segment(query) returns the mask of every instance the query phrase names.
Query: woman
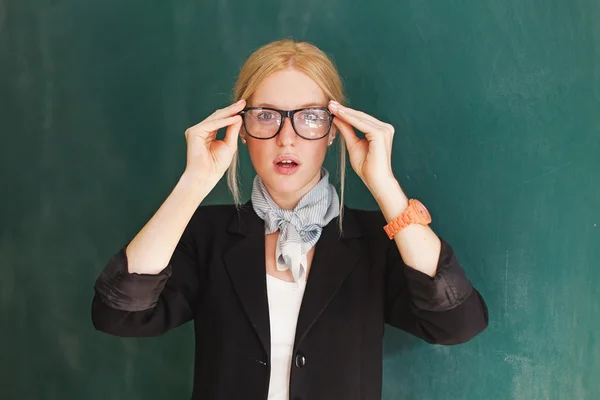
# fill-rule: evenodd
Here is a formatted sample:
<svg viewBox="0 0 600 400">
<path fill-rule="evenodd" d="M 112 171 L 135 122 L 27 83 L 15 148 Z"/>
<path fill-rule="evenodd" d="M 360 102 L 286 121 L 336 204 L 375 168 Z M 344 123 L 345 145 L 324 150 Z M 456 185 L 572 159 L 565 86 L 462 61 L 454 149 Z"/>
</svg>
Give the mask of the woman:
<svg viewBox="0 0 600 400">
<path fill-rule="evenodd" d="M 429 227 L 430 217 L 422 203 L 407 199 L 391 170 L 392 126 L 344 105 L 341 81 L 333 64 L 323 52 L 309 43 L 284 40 L 267 44 L 253 53 L 242 68 L 235 89 L 235 103 L 217 111 L 186 132 L 187 160 L 185 172 L 168 198 L 133 240 L 111 259 L 96 283 L 92 314 L 96 329 L 123 337 L 157 336 L 193 319 L 196 345 L 193 399 L 380 399 L 382 383 L 382 342 L 385 323 L 400 328 L 430 343 L 450 345 L 468 341 L 488 326 L 485 302 L 466 277 L 449 244 L 438 238 Z M 355 210 L 343 206 L 343 180 L 346 146 L 352 167 L 378 202 L 380 212 Z M 248 149 L 256 173 L 250 202 L 240 205 L 236 178 L 238 134 Z M 329 181 L 329 173 L 322 166 L 328 148 L 340 132 L 342 201 Z M 237 205 L 199 206 L 228 169 L 228 181 Z M 227 128 L 224 140 L 215 140 L 219 128 Z M 352 127 L 364 132 L 366 137 L 359 140 Z"/>
</svg>

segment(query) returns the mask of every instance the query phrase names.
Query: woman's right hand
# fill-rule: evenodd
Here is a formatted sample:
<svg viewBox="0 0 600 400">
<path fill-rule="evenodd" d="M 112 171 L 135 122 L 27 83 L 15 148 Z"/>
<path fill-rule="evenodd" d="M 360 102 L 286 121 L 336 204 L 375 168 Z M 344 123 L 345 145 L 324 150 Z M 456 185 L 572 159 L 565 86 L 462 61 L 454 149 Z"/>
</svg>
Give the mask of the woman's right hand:
<svg viewBox="0 0 600 400">
<path fill-rule="evenodd" d="M 196 125 L 187 129 L 185 133 L 187 145 L 187 151 L 186 174 L 216 184 L 221 178 L 231 163 L 234 155 L 237 150 L 237 143 L 240 130 L 242 126 L 242 117 L 236 114 L 245 107 L 245 99 L 222 109 L 217 110 L 203 121 Z M 216 140 L 217 130 L 227 127 L 224 139 Z"/>
</svg>

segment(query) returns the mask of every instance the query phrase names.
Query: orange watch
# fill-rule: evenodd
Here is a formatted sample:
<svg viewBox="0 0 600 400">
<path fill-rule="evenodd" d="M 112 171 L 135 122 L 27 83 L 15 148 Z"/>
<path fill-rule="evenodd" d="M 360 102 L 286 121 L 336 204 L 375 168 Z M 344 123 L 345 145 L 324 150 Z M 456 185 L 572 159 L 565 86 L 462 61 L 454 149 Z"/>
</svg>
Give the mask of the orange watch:
<svg viewBox="0 0 600 400">
<path fill-rule="evenodd" d="M 398 217 L 387 224 L 384 229 L 391 241 L 395 235 L 397 233 L 410 224 L 415 224 L 426 225 L 430 224 L 432 220 L 429 212 L 425 206 L 420 201 L 415 199 L 409 200 L 407 209 Z"/>
</svg>

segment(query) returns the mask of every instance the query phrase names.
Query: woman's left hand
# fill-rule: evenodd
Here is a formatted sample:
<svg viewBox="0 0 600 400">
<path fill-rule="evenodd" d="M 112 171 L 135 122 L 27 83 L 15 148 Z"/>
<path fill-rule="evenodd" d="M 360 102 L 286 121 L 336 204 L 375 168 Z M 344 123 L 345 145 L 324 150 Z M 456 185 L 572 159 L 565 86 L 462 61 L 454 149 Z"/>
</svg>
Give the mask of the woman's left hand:
<svg viewBox="0 0 600 400">
<path fill-rule="evenodd" d="M 384 187 L 395 179 L 391 167 L 391 160 L 392 142 L 394 134 L 394 128 L 391 124 L 383 122 L 365 113 L 343 106 L 332 100 L 329 104 L 329 108 L 336 117 L 333 121 L 345 140 L 351 164 L 354 170 L 371 192 Z M 353 126 L 365 134 L 365 138 L 359 139 L 354 131 Z"/>
</svg>

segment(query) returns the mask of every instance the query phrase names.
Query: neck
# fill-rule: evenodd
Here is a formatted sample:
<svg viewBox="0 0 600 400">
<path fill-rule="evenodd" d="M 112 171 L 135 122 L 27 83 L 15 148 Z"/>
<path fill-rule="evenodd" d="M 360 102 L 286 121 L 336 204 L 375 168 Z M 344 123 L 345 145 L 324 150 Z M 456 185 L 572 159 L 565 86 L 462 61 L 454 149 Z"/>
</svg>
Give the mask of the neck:
<svg viewBox="0 0 600 400">
<path fill-rule="evenodd" d="M 278 207 L 284 210 L 293 210 L 297 206 L 299 202 L 311 189 L 315 187 L 322 177 L 321 174 L 321 170 L 314 176 L 312 180 L 299 190 L 295 192 L 282 193 L 271 190 L 272 189 L 265 185 L 265 186 L 271 197 Z"/>
</svg>

